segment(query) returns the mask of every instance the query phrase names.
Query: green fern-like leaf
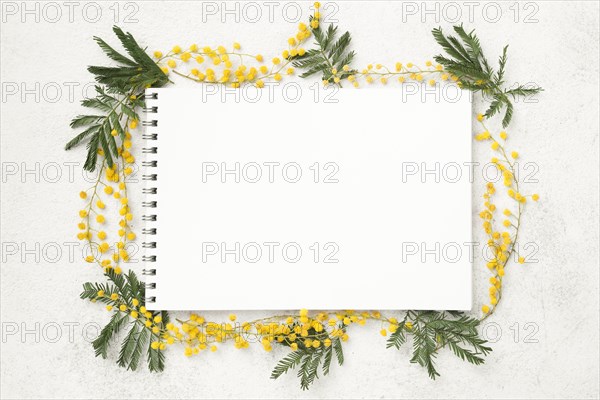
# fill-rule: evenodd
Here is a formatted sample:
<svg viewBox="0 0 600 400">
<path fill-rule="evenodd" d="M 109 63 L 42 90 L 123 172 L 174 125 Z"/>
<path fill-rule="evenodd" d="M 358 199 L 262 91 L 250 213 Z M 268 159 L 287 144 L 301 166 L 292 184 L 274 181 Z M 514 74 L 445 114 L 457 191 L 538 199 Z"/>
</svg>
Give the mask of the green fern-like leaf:
<svg viewBox="0 0 600 400">
<path fill-rule="evenodd" d="M 285 358 L 284 358 L 278 362 L 271 374 L 271 379 L 276 379 L 290 370 L 295 368 L 302 360 L 306 354 L 305 350 L 297 350 L 287 355 Z"/>
<path fill-rule="evenodd" d="M 149 330 L 143 327 L 142 326 L 139 332 L 136 337 L 135 346 L 133 347 L 127 368 L 135 371 L 138 367 L 144 351 L 147 351 L 148 340 L 151 336 Z"/>
<path fill-rule="evenodd" d="M 119 311 L 119 305 L 126 304 L 130 310 L 133 305 L 133 299 L 140 301 L 140 306 L 144 305 L 145 288 L 133 271 L 123 274 L 116 274 L 112 269 L 105 274 L 110 283 L 94 283 L 88 282 L 83 285 L 83 290 L 80 296 L 82 299 L 104 303 L 112 307 L 113 313 L 111 319 L 101 331 L 100 336 L 92 343 L 96 356 L 107 357 L 107 352 L 114 336 L 129 324 L 130 328 L 122 341 L 117 364 L 125 368 L 133 370 L 138 368 L 143 357 L 146 356 L 149 370 L 153 372 L 163 371 L 165 366 L 165 358 L 162 350 L 152 348 L 152 342 L 161 342 L 161 332 L 155 333 L 143 324 L 141 319 L 134 319 L 126 312 Z M 169 314 L 164 311 L 160 312 L 156 311 L 149 317 L 162 316 L 162 327 L 169 323 Z M 114 294 L 118 295 L 113 299 Z"/>
<path fill-rule="evenodd" d="M 301 370 L 299 371 L 298 375 L 301 379 L 301 388 L 304 390 L 308 390 L 310 387 L 318 377 L 318 368 L 320 363 L 323 356 L 323 352 L 322 347 L 313 351 L 310 357 L 306 357 L 307 362 L 302 364 Z"/>
<path fill-rule="evenodd" d="M 118 333 L 126 322 L 128 318 L 118 313 L 114 313 L 109 323 L 101 330 L 100 334 L 92 343 L 96 356 L 101 356 L 102 358 L 106 358 L 108 349 L 110 345 L 110 342 L 114 335 Z"/>
<path fill-rule="evenodd" d="M 322 368 L 323 372 L 323 375 L 328 375 L 330 368 L 331 363 L 333 356 L 333 348 L 330 346 L 324 349 L 323 356 L 323 364 Z"/>
<path fill-rule="evenodd" d="M 344 362 L 344 357 L 342 344 L 341 339 L 337 338 L 332 341 L 332 345 L 339 365 L 341 366 Z"/>
<path fill-rule="evenodd" d="M 306 78 L 314 75 L 320 73 L 324 81 L 332 82 L 334 79 L 333 69 L 338 70 L 336 76 L 341 80 L 356 72 L 355 70 L 344 71 L 343 67 L 352 63 L 355 55 L 355 51 L 349 51 L 351 40 L 351 36 L 348 31 L 338 37 L 337 32 L 339 28 L 331 23 L 325 31 L 320 27 L 312 29 L 316 42 L 317 48 L 308 50 L 304 56 L 299 58 L 294 62 L 294 66 L 304 71 L 299 77 Z"/>
<path fill-rule="evenodd" d="M 445 70 L 458 77 L 462 88 L 475 92 L 482 92 L 493 100 L 484 115 L 489 118 L 498 113 L 503 109 L 505 110 L 502 122 L 503 127 L 508 126 L 512 119 L 514 108 L 510 98 L 515 99 L 520 96 L 534 95 L 542 91 L 541 87 L 535 86 L 525 89 L 521 87 L 510 90 L 503 88 L 508 46 L 504 47 L 498 62 L 498 72 L 494 71 L 484 54 L 480 41 L 474 31 L 467 32 L 462 25 L 454 26 L 454 30 L 458 37 L 444 34 L 441 28 L 432 29 L 433 37 L 446 54 L 436 56 L 435 60 L 443 66 Z"/>
<path fill-rule="evenodd" d="M 436 354 L 442 349 L 447 347 L 459 358 L 475 365 L 484 364 L 484 357 L 493 350 L 486 345 L 486 341 L 481 338 L 477 330 L 480 321 L 475 318 L 469 317 L 460 312 L 414 311 L 409 311 L 403 321 L 398 325 L 398 329 L 391 334 L 386 347 L 399 349 L 411 336 L 413 347 L 411 362 L 418 364 L 426 369 L 431 379 L 435 379 L 440 376 L 435 363 Z M 410 329 L 405 326 L 408 317 L 412 320 Z"/>
<path fill-rule="evenodd" d="M 96 88 L 96 98 L 84 99 L 81 103 L 83 107 L 94 109 L 97 113 L 86 115 L 81 115 L 72 120 L 71 127 L 75 129 L 80 128 L 87 128 L 82 132 L 78 134 L 66 144 L 65 149 L 69 150 L 86 141 L 88 150 L 84 168 L 89 171 L 94 171 L 97 166 L 98 152 L 99 147 L 103 150 L 105 160 L 109 167 L 113 166 L 118 155 L 118 145 L 114 137 L 110 134 L 112 130 L 116 130 L 121 141 L 125 140 L 125 133 L 123 120 L 139 120 L 139 116 L 135 111 L 136 107 L 143 106 L 143 93 L 147 86 L 158 87 L 168 84 L 168 78 L 156 64 L 139 45 L 132 35 L 115 26 L 113 31 L 130 58 L 116 50 L 101 38 L 95 37 L 94 40 L 108 57 L 118 65 L 110 66 L 88 66 L 88 71 L 92 73 L 99 84 Z M 99 110 L 103 115 L 97 115 Z"/>
<path fill-rule="evenodd" d="M 387 342 L 386 348 L 394 347 L 398 350 L 406 342 L 405 327 L 405 322 L 404 320 L 390 336 Z"/>
<path fill-rule="evenodd" d="M 160 372 L 164 370 L 165 366 L 165 359 L 164 352 L 159 349 L 152 349 L 152 342 L 160 341 L 160 336 L 152 332 L 148 346 L 147 353 L 147 357 L 148 367 L 151 372 Z M 162 324 L 165 325 L 169 323 L 169 318 L 168 313 L 163 311 L 157 314 L 162 317 Z"/>
<path fill-rule="evenodd" d="M 102 39 L 98 37 L 94 37 L 94 39 L 106 54 L 110 58 L 115 61 L 121 64 L 128 65 L 134 67 L 136 66 L 136 63 L 118 52 L 110 46 Z"/>
<path fill-rule="evenodd" d="M 117 364 L 122 367 L 128 367 L 133 353 L 137 343 L 137 338 L 140 331 L 140 327 L 136 320 L 129 325 L 131 326 L 124 340 L 121 345 L 121 347 L 117 361 Z"/>
<path fill-rule="evenodd" d="M 319 377 L 319 370 L 322 370 L 324 376 L 329 374 L 333 356 L 335 353 L 339 366 L 343 364 L 344 359 L 342 347 L 342 343 L 339 337 L 330 337 L 328 333 L 323 331 L 317 332 L 312 328 L 308 330 L 308 334 L 321 342 L 320 346 L 316 348 L 312 347 L 306 347 L 302 341 L 296 342 L 297 350 L 291 352 L 277 363 L 271 374 L 271 379 L 277 379 L 282 375 L 293 369 L 298 369 L 297 376 L 300 381 L 300 385 L 303 390 L 307 390 Z M 286 339 L 279 344 L 288 347 L 291 345 Z M 336 327 L 343 332 L 345 332 L 345 327 L 342 323 Z M 326 347 L 326 341 L 330 341 Z"/>
</svg>

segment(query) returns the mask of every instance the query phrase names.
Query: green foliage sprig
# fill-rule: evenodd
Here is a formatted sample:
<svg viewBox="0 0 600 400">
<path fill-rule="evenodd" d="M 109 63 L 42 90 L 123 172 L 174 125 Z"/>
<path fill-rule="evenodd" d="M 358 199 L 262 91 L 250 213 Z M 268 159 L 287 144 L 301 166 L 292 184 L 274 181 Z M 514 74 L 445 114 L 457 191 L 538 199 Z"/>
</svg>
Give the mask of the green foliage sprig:
<svg viewBox="0 0 600 400">
<path fill-rule="evenodd" d="M 432 31 L 434 38 L 446 53 L 446 56 L 438 55 L 434 58 L 445 70 L 458 77 L 462 88 L 475 92 L 480 91 L 491 98 L 491 102 L 484 115 L 489 119 L 504 108 L 506 109 L 502 122 L 503 127 L 507 127 L 510 123 L 513 115 L 514 107 L 512 101 L 522 96 L 535 95 L 544 89 L 538 86 L 527 87 L 520 85 L 512 89 L 504 88 L 504 77 L 507 60 L 508 45 L 504 47 L 503 52 L 499 59 L 498 71 L 494 70 L 484 55 L 479 39 L 473 31 L 467 33 L 461 24 L 453 28 L 458 37 L 444 35 L 441 28 L 437 28 Z"/>
<path fill-rule="evenodd" d="M 79 115 L 71 121 L 71 128 L 86 128 L 67 143 L 64 149 L 69 150 L 87 140 L 87 147 L 88 151 L 84 167 L 87 171 L 94 171 L 97 163 L 98 149 L 102 148 L 108 166 L 112 167 L 118 155 L 118 148 L 115 137 L 117 133 L 121 140 L 125 140 L 127 121 L 139 121 L 139 116 L 136 112 L 136 108 L 144 106 L 143 91 L 148 87 L 160 87 L 168 82 L 168 78 L 139 45 L 130 33 L 125 33 L 116 26 L 112 29 L 131 58 L 118 52 L 100 38 L 94 36 L 94 39 L 109 58 L 116 62 L 117 66 L 106 67 L 100 66 L 88 66 L 88 71 L 95 75 L 95 79 L 100 85 L 96 86 L 96 97 L 82 100 L 82 106 L 95 110 L 96 114 Z"/>
<path fill-rule="evenodd" d="M 337 39 L 337 33 L 338 27 L 330 24 L 327 30 L 323 30 L 320 25 L 312 30 L 316 41 L 315 44 L 317 48 L 308 50 L 305 55 L 299 58 L 293 65 L 305 71 L 299 77 L 306 78 L 318 73 L 322 73 L 322 80 L 335 83 L 341 87 L 340 81 L 357 72 L 353 70 L 344 71 L 343 67 L 351 64 L 356 54 L 354 51 L 348 51 L 351 41 L 351 34 L 347 31 Z M 339 73 L 335 75 L 334 70 L 339 71 Z M 312 24 L 313 19 L 311 16 L 310 20 Z"/>
<path fill-rule="evenodd" d="M 418 364 L 427 369 L 429 376 L 433 379 L 440 376 L 435 365 L 435 356 L 439 350 L 446 347 L 450 348 L 457 357 L 477 366 L 485 362 L 483 358 L 493 350 L 485 345 L 486 341 L 480 337 L 477 330 L 480 320 L 466 316 L 460 312 L 416 311 L 408 311 L 404 319 L 390 336 L 387 342 L 387 348 L 394 348 L 399 349 L 406 342 L 408 336 L 413 336 L 413 354 L 410 362 Z"/>
<path fill-rule="evenodd" d="M 300 385 L 303 390 L 307 390 L 319 376 L 319 365 L 321 365 L 321 369 L 324 376 L 328 376 L 334 352 L 336 357 L 338 365 L 342 365 L 344 361 L 342 342 L 339 337 L 330 338 L 330 336 L 327 332 L 319 333 L 312 328 L 308 332 L 309 335 L 313 336 L 322 343 L 330 339 L 330 344 L 326 346 L 325 345 L 315 348 L 312 346 L 307 346 L 301 342 L 297 344 L 298 349 L 290 353 L 278 362 L 271 374 L 271 379 L 276 379 L 287 372 L 292 369 L 299 368 L 297 375 L 300 380 Z M 343 323 L 338 326 L 338 332 L 345 333 L 345 327 Z M 286 339 L 281 344 L 289 347 L 293 344 Z"/>
<path fill-rule="evenodd" d="M 169 317 L 167 312 L 151 312 L 147 311 L 143 313 L 137 310 L 144 309 L 145 287 L 139 280 L 134 272 L 130 271 L 126 274 L 116 274 L 113 269 L 105 273 L 109 283 L 94 283 L 88 282 L 83 285 L 83 291 L 80 296 L 81 298 L 106 304 L 113 312 L 111 319 L 101 331 L 99 336 L 92 343 L 96 356 L 107 357 L 107 352 L 113 338 L 127 326 L 129 330 L 122 341 L 117 362 L 119 366 L 132 370 L 137 369 L 144 354 L 146 355 L 149 370 L 153 372 L 159 372 L 164 370 L 164 355 L 162 351 L 152 347 L 152 343 L 160 340 L 160 333 L 153 331 L 152 327 L 145 325 L 141 318 L 152 320 L 157 316 L 161 317 L 160 325 L 169 323 Z M 132 312 L 139 314 L 134 318 Z M 148 312 L 149 315 L 142 315 Z"/>
</svg>

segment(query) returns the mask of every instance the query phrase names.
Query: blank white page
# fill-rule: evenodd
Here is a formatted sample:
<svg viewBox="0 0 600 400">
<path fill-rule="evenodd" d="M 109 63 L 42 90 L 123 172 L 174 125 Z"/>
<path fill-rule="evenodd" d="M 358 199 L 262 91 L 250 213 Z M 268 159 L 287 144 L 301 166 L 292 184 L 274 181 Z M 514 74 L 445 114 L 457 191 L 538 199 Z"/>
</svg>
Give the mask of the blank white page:
<svg viewBox="0 0 600 400">
<path fill-rule="evenodd" d="M 227 90 L 210 86 L 193 89 L 149 89 L 147 94 L 157 94 L 157 99 L 146 102 L 158 112 L 147 117 L 158 121 L 158 125 L 145 130 L 159 138 L 146 144 L 157 147 L 157 155 L 149 154 L 147 160 L 158 160 L 158 167 L 144 169 L 145 174 L 157 174 L 157 181 L 148 181 L 148 187 L 157 187 L 157 195 L 146 195 L 146 201 L 157 201 L 157 222 L 148 222 L 146 228 L 157 228 L 157 235 L 145 238 L 158 244 L 146 254 L 156 256 L 156 261 L 146 267 L 158 271 L 147 280 L 157 285 L 146 294 L 157 299 L 153 309 L 168 310 L 384 309 L 435 309 L 466 310 L 471 308 L 471 185 L 466 168 L 471 159 L 471 104 L 466 92 L 446 101 L 441 95 L 408 94 L 399 89 L 365 89 L 317 90 L 290 84 L 269 89 Z"/>
</svg>

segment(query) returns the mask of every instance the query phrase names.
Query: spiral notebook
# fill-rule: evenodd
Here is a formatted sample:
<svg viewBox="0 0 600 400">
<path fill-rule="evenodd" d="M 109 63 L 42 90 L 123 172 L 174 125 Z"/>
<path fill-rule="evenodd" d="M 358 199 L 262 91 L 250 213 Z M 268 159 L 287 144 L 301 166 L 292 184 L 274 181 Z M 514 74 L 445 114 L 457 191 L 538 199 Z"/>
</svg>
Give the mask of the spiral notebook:
<svg viewBox="0 0 600 400">
<path fill-rule="evenodd" d="M 146 93 L 147 108 L 143 172 L 147 184 L 144 191 L 146 250 L 147 307 L 168 310 L 418 309 L 470 310 L 471 306 L 471 258 L 473 251 L 471 232 L 471 102 L 467 94 L 459 90 L 451 97 L 440 87 L 409 91 L 398 89 L 328 89 L 291 84 L 260 89 L 234 90 L 214 85 L 195 89 L 149 89 Z"/>
</svg>

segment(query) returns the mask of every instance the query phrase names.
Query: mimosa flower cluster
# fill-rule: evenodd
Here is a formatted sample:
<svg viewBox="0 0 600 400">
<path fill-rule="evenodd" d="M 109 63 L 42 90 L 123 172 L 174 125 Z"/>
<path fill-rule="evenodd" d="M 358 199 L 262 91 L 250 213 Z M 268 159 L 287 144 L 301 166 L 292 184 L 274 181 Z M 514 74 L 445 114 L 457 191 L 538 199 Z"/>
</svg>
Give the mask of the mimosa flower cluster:
<svg viewBox="0 0 600 400">
<path fill-rule="evenodd" d="M 476 117 L 483 131 L 474 136 L 477 141 L 490 142 L 490 147 L 497 155 L 491 158 L 491 163 L 496 167 L 503 177 L 503 187 L 505 191 L 505 196 L 512 200 L 512 206 L 505 208 L 500 212 L 493 201 L 499 190 L 491 181 L 486 184 L 486 191 L 483 196 L 484 200 L 484 209 L 478 214 L 483 221 L 482 226 L 488 238 L 488 245 L 494 257 L 485 264 L 492 274 L 489 280 L 489 304 L 485 304 L 480 308 L 484 314 L 491 314 L 495 310 L 502 295 L 502 281 L 505 274 L 505 268 L 514 254 L 519 264 L 526 263 L 525 257 L 519 255 L 516 247 L 521 221 L 521 216 L 528 198 L 534 201 L 539 201 L 539 194 L 528 195 L 520 193 L 515 161 L 519 158 L 519 153 L 515 151 L 510 151 L 505 147 L 508 136 L 507 132 L 501 131 L 496 138 L 486 127 L 484 115 L 480 114 Z"/>
<path fill-rule="evenodd" d="M 77 235 L 77 239 L 87 241 L 90 246 L 91 253 L 84 258 L 87 263 L 96 263 L 106 272 L 112 269 L 119 275 L 122 271 L 121 263 L 129 262 L 130 255 L 127 250 L 127 243 L 136 240 L 136 235 L 131 226 L 133 215 L 129 202 L 126 180 L 128 176 L 132 174 L 136 158 L 131 154 L 132 138 L 130 131 L 125 131 L 125 138 L 118 149 L 119 159 L 110 167 L 103 160 L 99 169 L 98 178 L 94 185 L 79 193 L 79 197 L 87 202 L 78 214 L 80 218 L 78 225 L 80 231 Z M 110 221 L 118 221 L 119 228 L 114 233 L 108 233 L 106 227 Z M 137 128 L 138 124 L 137 120 L 128 121 L 131 131 Z M 98 156 L 104 156 L 104 150 L 98 149 Z M 113 211 L 113 216 L 107 218 L 106 213 Z M 117 137 L 117 130 L 112 130 L 111 134 Z"/>
<path fill-rule="evenodd" d="M 410 62 L 406 63 L 396 62 L 393 68 L 377 63 L 368 65 L 360 71 L 347 76 L 347 80 L 356 88 L 360 87 L 360 82 L 363 81 L 368 84 L 378 84 L 386 85 L 391 81 L 395 80 L 401 84 L 409 81 L 418 82 L 425 82 L 430 86 L 434 86 L 440 81 L 449 81 L 456 82 L 459 87 L 458 77 L 452 75 L 444 71 L 442 65 L 433 63 L 429 60 L 424 63 L 425 67 L 420 67 Z M 334 83 L 340 83 L 340 72 L 335 69 L 331 71 L 335 75 Z M 349 65 L 345 65 L 342 70 L 347 72 L 352 70 Z M 329 84 L 329 81 L 324 81 L 324 84 Z"/>
<path fill-rule="evenodd" d="M 287 46 L 279 55 L 268 60 L 261 54 L 251 54 L 243 52 L 241 43 L 234 42 L 229 49 L 222 45 L 214 47 L 192 44 L 184 50 L 178 44 L 165 54 L 161 51 L 156 51 L 152 54 L 165 74 L 172 72 L 177 75 L 201 83 L 216 83 L 238 88 L 245 83 L 252 84 L 259 88 L 263 88 L 266 82 L 280 82 L 285 75 L 292 75 L 296 72 L 292 64 L 294 60 L 305 55 L 306 51 L 303 45 L 311 36 L 312 29 L 319 28 L 320 11 L 319 13 L 320 3 L 315 3 L 315 12 L 310 23 L 306 24 L 302 22 L 298 24 L 296 34 L 287 39 Z"/>
</svg>

